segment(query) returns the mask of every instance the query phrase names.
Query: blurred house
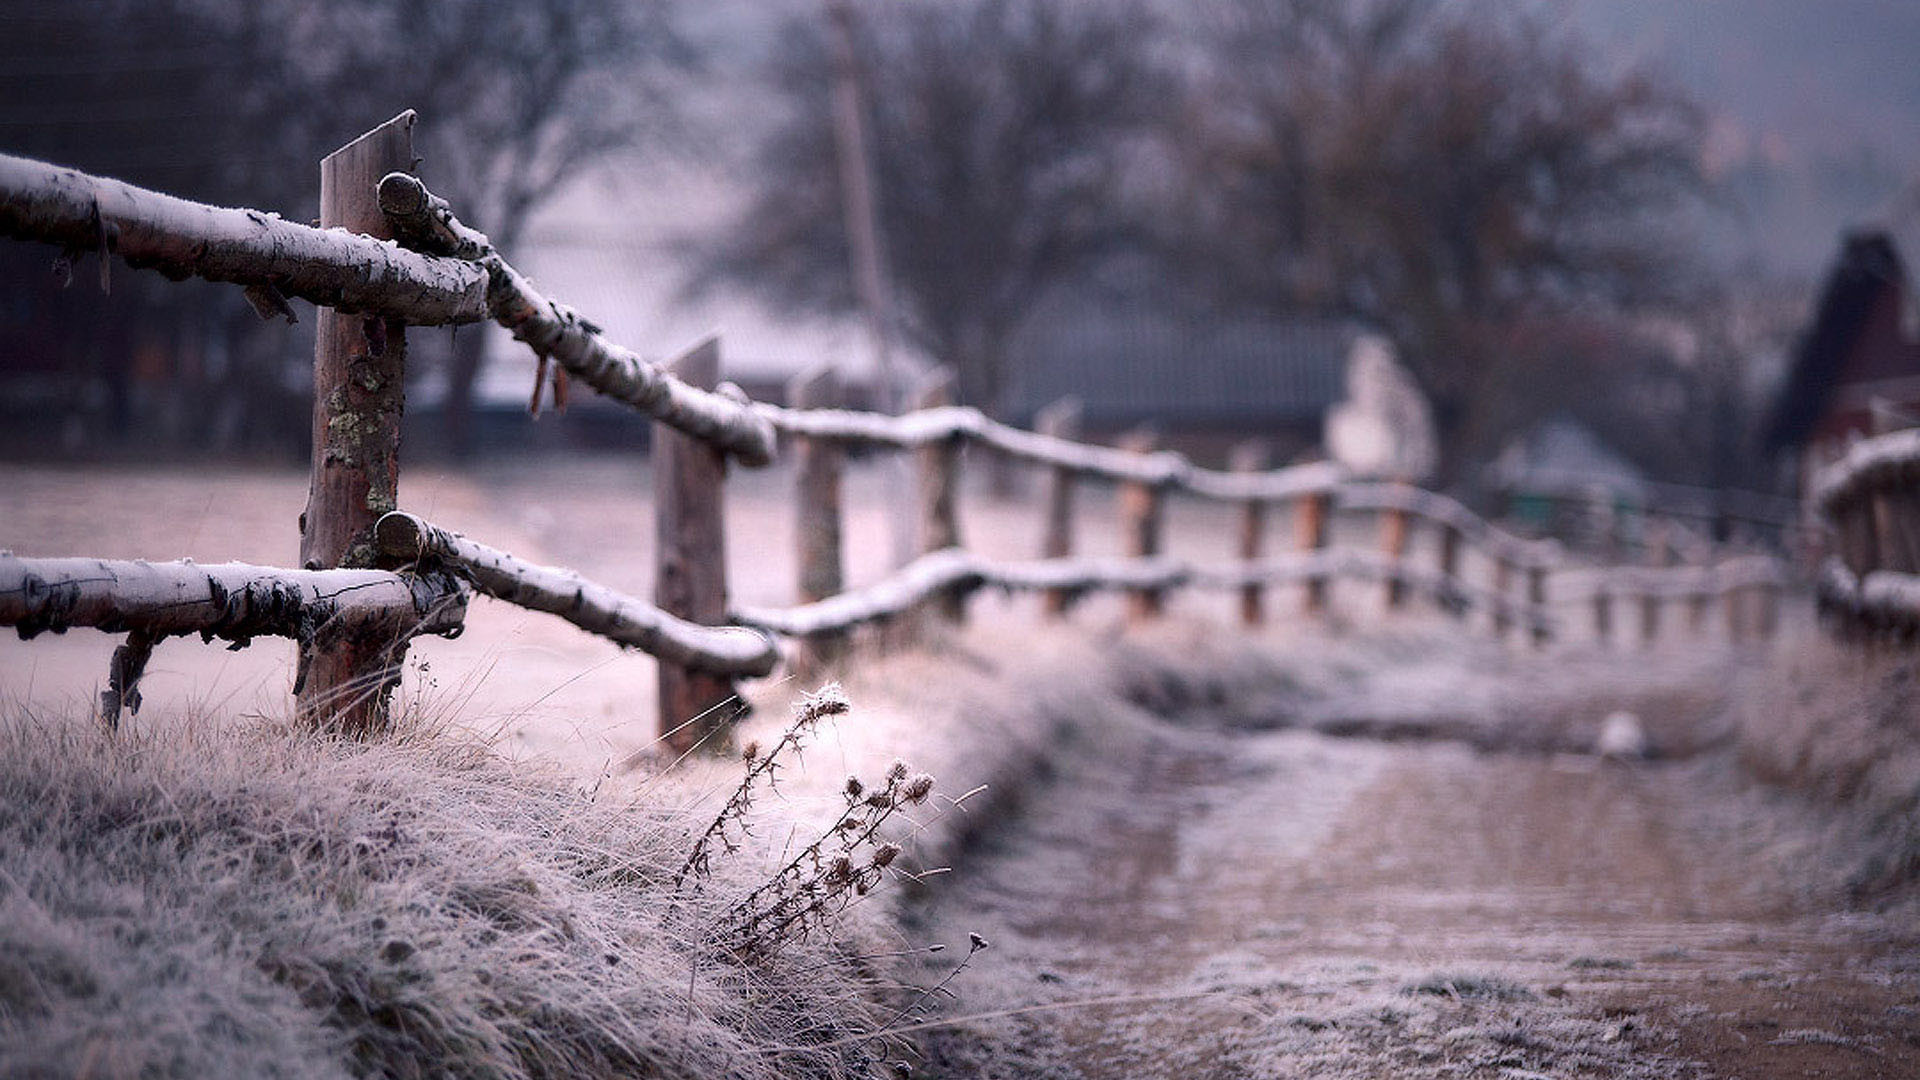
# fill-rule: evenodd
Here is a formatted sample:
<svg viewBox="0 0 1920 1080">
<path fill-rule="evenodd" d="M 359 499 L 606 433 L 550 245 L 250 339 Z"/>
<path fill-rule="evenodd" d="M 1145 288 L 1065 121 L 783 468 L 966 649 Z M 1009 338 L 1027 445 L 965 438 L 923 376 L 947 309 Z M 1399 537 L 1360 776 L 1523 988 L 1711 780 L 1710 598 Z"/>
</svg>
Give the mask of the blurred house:
<svg viewBox="0 0 1920 1080">
<path fill-rule="evenodd" d="M 1764 437 L 1768 452 L 1791 455 L 1802 467 L 1835 458 L 1851 440 L 1872 433 L 1920 423 L 1920 311 L 1904 264 L 1891 236 L 1879 230 L 1850 233 L 1825 281 L 1814 316 L 1799 339 L 1789 374 L 1775 403 Z"/>
<path fill-rule="evenodd" d="M 1547 419 L 1508 443 L 1486 469 L 1483 480 L 1507 519 L 1531 533 L 1556 536 L 1578 544 L 1607 544 L 1623 537 L 1644 514 L 1651 490 L 1644 474 L 1577 420 L 1563 414 Z"/>
<path fill-rule="evenodd" d="M 1119 306 L 1088 301 L 1050 304 L 1017 335 L 1010 350 L 1008 387 L 1003 414 L 1011 423 L 1030 425 L 1037 410 L 1065 396 L 1077 397 L 1083 404 L 1082 423 L 1085 437 L 1104 441 L 1138 425 L 1153 424 L 1169 446 L 1205 460 L 1222 461 L 1232 444 L 1255 436 L 1268 440 L 1279 462 L 1320 446 L 1324 416 L 1343 396 L 1351 354 L 1368 335 L 1354 323 L 1326 320 L 1287 320 L 1182 314 L 1147 306 Z"/>
</svg>

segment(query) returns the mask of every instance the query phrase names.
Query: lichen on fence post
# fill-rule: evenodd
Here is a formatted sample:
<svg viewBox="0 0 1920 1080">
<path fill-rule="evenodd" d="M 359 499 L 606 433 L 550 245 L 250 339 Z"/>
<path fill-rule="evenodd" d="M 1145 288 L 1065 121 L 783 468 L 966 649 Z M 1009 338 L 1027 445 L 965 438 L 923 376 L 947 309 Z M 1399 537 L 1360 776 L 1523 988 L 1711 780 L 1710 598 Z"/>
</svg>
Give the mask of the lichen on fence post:
<svg viewBox="0 0 1920 1080">
<path fill-rule="evenodd" d="M 726 451 L 656 420 L 651 429 L 656 527 L 655 604 L 668 613 L 696 624 L 715 625 L 725 622 L 728 612 L 724 518 L 724 489 L 727 467 Z M 660 734 L 669 748 L 681 754 L 713 740 L 739 711 L 732 679 L 663 662 L 658 664 L 658 710 Z M 668 366 L 681 381 L 703 390 L 714 390 L 719 384 L 720 354 L 718 339 L 707 337 Z"/>
<path fill-rule="evenodd" d="M 1041 557 L 1047 559 L 1067 559 L 1074 555 L 1074 521 L 1076 474 L 1071 468 L 1057 464 L 1048 467 L 1045 500 L 1045 528 L 1041 545 Z M 1076 398 L 1067 396 L 1037 411 L 1034 419 L 1036 431 L 1041 435 L 1072 441 L 1081 438 L 1082 403 Z M 1042 612 L 1050 618 L 1064 617 L 1073 600 L 1073 593 L 1062 589 L 1048 589 L 1042 595 Z"/>
<path fill-rule="evenodd" d="M 1146 480 L 1128 480 L 1121 485 L 1119 493 L 1124 555 L 1135 558 L 1148 558 L 1161 555 L 1164 499 L 1163 485 Z M 1156 587 L 1144 587 L 1128 591 L 1128 617 L 1130 622 L 1141 623 L 1157 618 L 1164 610 L 1164 590 Z M 1144 456 L 1159 449 L 1159 433 L 1149 428 L 1141 428 L 1124 435 L 1117 443 L 1121 449 Z"/>
<path fill-rule="evenodd" d="M 314 371 L 313 437 L 309 497 L 301 521 L 300 563 L 308 569 L 375 565 L 374 526 L 381 515 L 396 508 L 400 427 L 404 403 L 405 323 L 322 308 L 318 313 Z M 405 639 L 366 637 L 340 640 L 327 647 L 304 646 L 298 681 L 300 714 L 313 725 L 334 724 L 347 733 L 370 734 L 386 727 L 388 702 L 404 657 Z M 321 224 L 388 239 L 392 236 L 377 197 L 378 182 L 387 173 L 414 167 L 411 133 L 415 115 L 409 110 L 327 156 L 321 163 Z"/>
<path fill-rule="evenodd" d="M 796 503 L 796 537 L 798 561 L 797 591 L 801 604 L 814 603 L 839 594 L 844 590 L 842 484 L 845 451 L 837 440 L 800 436 L 793 438 Z M 788 385 L 788 405 L 795 409 L 830 409 L 844 405 L 839 377 L 832 366 L 822 365 L 796 375 Z M 843 658 L 849 638 L 844 634 L 818 634 L 794 645 L 794 667 L 807 677 L 817 676 Z"/>
</svg>

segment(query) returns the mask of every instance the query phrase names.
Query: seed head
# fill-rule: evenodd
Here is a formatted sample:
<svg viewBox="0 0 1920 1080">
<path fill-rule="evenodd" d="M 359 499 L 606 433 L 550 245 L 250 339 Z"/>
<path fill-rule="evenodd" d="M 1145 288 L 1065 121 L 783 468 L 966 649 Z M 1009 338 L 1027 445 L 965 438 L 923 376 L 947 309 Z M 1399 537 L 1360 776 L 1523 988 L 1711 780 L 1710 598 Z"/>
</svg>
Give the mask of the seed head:
<svg viewBox="0 0 1920 1080">
<path fill-rule="evenodd" d="M 896 782 L 906 777 L 909 771 L 908 766 L 902 761 L 896 759 L 889 767 L 886 774 L 886 779 L 889 783 Z"/>
<path fill-rule="evenodd" d="M 977 932 L 970 932 L 969 937 L 970 949 L 975 952 L 984 950 L 990 947 L 990 942 Z"/>
<path fill-rule="evenodd" d="M 883 868 L 890 864 L 901 852 L 900 846 L 893 843 L 884 843 L 876 849 L 872 857 L 872 865 L 879 868 Z"/>
<path fill-rule="evenodd" d="M 850 798 L 857 798 L 861 796 L 864 791 L 864 786 L 858 777 L 849 775 L 845 784 L 845 793 Z"/>
<path fill-rule="evenodd" d="M 931 794 L 935 785 L 935 778 L 929 774 L 922 773 L 909 779 L 902 788 L 900 794 L 901 800 L 909 804 L 919 804 Z"/>
<path fill-rule="evenodd" d="M 866 798 L 866 804 L 873 807 L 885 809 L 891 809 L 894 804 L 893 797 L 885 790 L 875 792 Z"/>
<path fill-rule="evenodd" d="M 751 763 L 759 756 L 761 748 L 758 741 L 750 741 L 742 748 L 742 757 L 744 762 Z"/>
</svg>

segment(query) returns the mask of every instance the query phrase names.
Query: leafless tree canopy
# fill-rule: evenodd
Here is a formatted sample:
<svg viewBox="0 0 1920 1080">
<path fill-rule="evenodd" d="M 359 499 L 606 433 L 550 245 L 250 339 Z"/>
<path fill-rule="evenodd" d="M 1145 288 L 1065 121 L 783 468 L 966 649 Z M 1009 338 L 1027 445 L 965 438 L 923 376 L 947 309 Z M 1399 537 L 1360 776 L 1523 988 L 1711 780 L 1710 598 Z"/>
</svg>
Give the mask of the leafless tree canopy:
<svg viewBox="0 0 1920 1080">
<path fill-rule="evenodd" d="M 1177 122 L 1182 171 L 1172 247 L 1215 299 L 1269 310 L 1322 311 L 1354 316 L 1389 329 L 1435 402 L 1445 444 L 1457 455 L 1484 451 L 1500 414 L 1501 384 L 1515 375 L 1501 341 L 1525 322 L 1631 309 L 1672 297 L 1682 269 L 1672 210 L 1702 190 L 1695 163 L 1701 117 L 1683 97 L 1646 72 L 1609 73 L 1588 46 L 1553 29 L 1540 17 L 1436 0 L 1296 0 L 1285 5 L 1231 0 L 1213 7 L 1201 48 L 1210 55 Z"/>
<path fill-rule="evenodd" d="M 1138 232 L 1130 208 L 1127 172 L 1167 87 L 1144 49 L 1151 36 L 1145 12 L 1131 4 L 1052 3 L 1045 0 L 911 0 L 867 8 L 859 44 L 866 82 L 879 215 L 906 336 L 935 358 L 959 369 L 961 400 L 992 410 L 1004 385 L 1006 341 L 1051 287 L 1084 274 Z M 708 275 L 740 279 L 791 307 L 848 308 L 853 304 L 830 104 L 830 56 L 818 21 L 799 24 L 784 36 L 773 81 L 791 111 L 756 152 L 756 196 L 711 257 Z"/>
</svg>

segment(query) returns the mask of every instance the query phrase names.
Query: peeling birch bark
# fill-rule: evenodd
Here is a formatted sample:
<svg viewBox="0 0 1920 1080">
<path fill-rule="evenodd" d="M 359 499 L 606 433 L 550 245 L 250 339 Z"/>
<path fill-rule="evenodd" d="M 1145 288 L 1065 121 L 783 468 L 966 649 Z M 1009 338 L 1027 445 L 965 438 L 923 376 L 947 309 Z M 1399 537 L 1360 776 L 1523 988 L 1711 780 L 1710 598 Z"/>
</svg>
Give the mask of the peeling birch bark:
<svg viewBox="0 0 1920 1080">
<path fill-rule="evenodd" d="M 377 315 L 419 325 L 471 323 L 487 318 L 486 273 L 460 260 L 420 254 L 397 245 L 339 229 L 317 229 L 252 209 L 214 207 L 29 159 L 0 154 L 0 235 L 58 245 L 71 255 L 111 251 L 136 268 L 152 269 L 175 281 L 194 276 L 248 286 L 255 305 L 284 316 L 284 295 L 345 312 Z"/>
<path fill-rule="evenodd" d="M 568 373 L 604 395 L 628 404 L 662 423 L 721 448 L 747 467 L 765 466 L 773 460 L 775 441 L 772 425 L 730 385 L 713 392 L 691 386 L 658 365 L 607 339 L 598 327 L 567 306 L 548 299 L 498 253 L 485 235 L 457 221 L 448 205 L 412 176 L 393 172 L 379 184 L 380 206 L 402 242 L 427 252 L 470 260 L 485 270 L 488 279 L 487 304 L 491 318 L 542 357 L 551 357 Z"/>
<path fill-rule="evenodd" d="M 685 668 L 719 675 L 764 676 L 773 670 L 780 656 L 774 644 L 762 633 L 738 627 L 712 627 L 681 620 L 652 605 L 593 582 L 570 570 L 533 564 L 403 512 L 385 514 L 376 529 L 381 552 L 388 557 L 429 565 L 439 563 L 486 595 L 529 609 L 556 615 L 579 628 Z"/>
</svg>

